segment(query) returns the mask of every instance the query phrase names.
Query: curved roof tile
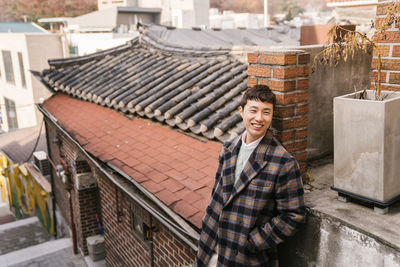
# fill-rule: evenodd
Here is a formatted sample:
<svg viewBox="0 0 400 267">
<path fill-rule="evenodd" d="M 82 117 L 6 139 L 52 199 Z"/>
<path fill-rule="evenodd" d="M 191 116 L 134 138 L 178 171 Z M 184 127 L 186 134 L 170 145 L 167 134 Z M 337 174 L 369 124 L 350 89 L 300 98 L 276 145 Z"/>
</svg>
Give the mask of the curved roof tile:
<svg viewBox="0 0 400 267">
<path fill-rule="evenodd" d="M 123 46 L 81 57 L 53 60 L 49 61 L 50 69 L 42 71 L 43 80 L 56 91 L 61 91 L 75 97 L 115 109 L 124 113 L 150 118 L 206 138 L 224 141 L 233 135 L 240 134 L 243 130 L 237 110 L 242 92 L 246 89 L 247 79 L 247 65 L 239 61 L 225 50 L 197 49 L 183 49 L 163 46 L 144 36 L 140 40 L 136 39 Z"/>
</svg>

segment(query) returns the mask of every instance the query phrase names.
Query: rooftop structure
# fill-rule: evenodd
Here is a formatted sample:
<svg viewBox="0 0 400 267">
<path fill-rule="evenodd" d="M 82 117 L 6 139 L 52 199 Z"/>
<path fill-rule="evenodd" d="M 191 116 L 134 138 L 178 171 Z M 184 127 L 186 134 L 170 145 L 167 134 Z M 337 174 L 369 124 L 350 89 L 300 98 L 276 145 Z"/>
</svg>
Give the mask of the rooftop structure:
<svg viewBox="0 0 400 267">
<path fill-rule="evenodd" d="M 47 31 L 36 24 L 32 22 L 0 22 L 0 33 L 47 33 Z"/>
</svg>

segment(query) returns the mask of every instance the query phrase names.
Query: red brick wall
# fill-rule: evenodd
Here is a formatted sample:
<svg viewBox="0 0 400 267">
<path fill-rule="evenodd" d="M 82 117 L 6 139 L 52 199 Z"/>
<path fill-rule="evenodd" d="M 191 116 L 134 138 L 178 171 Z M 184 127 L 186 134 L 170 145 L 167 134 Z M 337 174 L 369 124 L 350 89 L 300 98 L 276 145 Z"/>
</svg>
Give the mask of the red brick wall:
<svg viewBox="0 0 400 267">
<path fill-rule="evenodd" d="M 307 157 L 306 148 L 307 148 L 308 100 L 309 74 L 310 68 L 309 69 L 310 54 L 299 51 L 285 51 L 281 52 L 256 52 L 248 54 L 248 61 L 249 65 L 248 70 L 248 86 L 252 86 L 258 84 L 264 84 L 270 87 L 276 95 L 277 101 L 272 127 L 277 131 L 276 136 L 282 143 L 296 158 L 299 162 L 301 170 L 304 173 L 306 169 L 305 161 Z"/>
<path fill-rule="evenodd" d="M 55 171 L 53 168 L 54 186 L 55 194 L 56 198 L 56 202 L 59 208 L 62 215 L 68 223 L 70 222 L 69 203 L 68 196 L 68 192 L 65 190 L 61 181 L 57 176 Z M 58 146 L 52 142 L 57 136 L 57 132 L 55 127 L 46 118 L 45 120 L 47 125 L 46 130 L 48 135 L 50 147 L 48 152 L 51 152 L 50 157 L 55 164 L 58 164 L 59 162 L 60 155 Z"/>
<path fill-rule="evenodd" d="M 378 50 L 381 57 L 381 70 L 382 68 L 381 77 L 381 90 L 400 91 L 400 23 L 394 23 L 387 31 L 383 36 L 378 36 L 378 48 L 375 47 L 372 61 L 371 82 L 371 89 L 375 89 L 375 85 L 377 80 Z M 394 1 L 381 1 L 377 8 L 375 24 L 380 25 L 385 18 L 388 5 Z"/>
<path fill-rule="evenodd" d="M 86 238 L 93 235 L 99 234 L 98 225 L 96 219 L 96 201 L 101 201 L 97 199 L 97 188 L 77 190 L 74 186 L 71 191 L 73 207 L 73 212 L 74 222 L 76 226 L 78 245 L 84 255 L 88 255 L 88 249 L 86 243 Z M 51 159 L 56 165 L 60 163 L 60 154 L 68 164 L 75 160 L 79 154 L 78 151 L 78 147 L 65 136 L 57 131 L 51 122 L 50 123 L 46 120 L 49 139 L 50 143 Z M 61 181 L 54 172 L 53 174 L 55 187 L 56 201 L 61 213 L 71 227 L 70 212 L 68 193 Z M 60 139 L 60 146 L 52 142 L 56 137 Z M 73 185 L 75 177 L 76 176 L 72 175 Z"/>
<path fill-rule="evenodd" d="M 139 209 L 141 214 L 149 221 L 151 216 L 153 226 L 157 229 L 153 234 L 153 252 L 154 266 L 164 267 L 167 266 L 180 266 L 194 262 L 195 258 L 196 252 L 178 238 L 162 224 L 144 210 L 127 195 L 119 189 L 109 180 L 99 173 L 95 173 L 96 177 L 100 189 L 102 210 L 105 235 L 106 261 L 107 266 L 150 266 L 151 262 L 150 245 L 144 241 L 142 237 L 132 229 L 132 223 L 130 214 L 130 210 L 135 206 L 135 210 Z M 119 209 L 122 211 L 119 222 L 117 212 Z M 118 206 L 116 194 L 118 194 Z"/>
</svg>

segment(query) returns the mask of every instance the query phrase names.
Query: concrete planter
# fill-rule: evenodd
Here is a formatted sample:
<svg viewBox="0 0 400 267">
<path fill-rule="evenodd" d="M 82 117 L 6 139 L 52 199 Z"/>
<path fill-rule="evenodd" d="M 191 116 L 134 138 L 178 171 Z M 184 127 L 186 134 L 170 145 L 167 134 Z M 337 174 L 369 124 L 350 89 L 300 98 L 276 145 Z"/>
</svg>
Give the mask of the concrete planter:
<svg viewBox="0 0 400 267">
<path fill-rule="evenodd" d="M 383 91 L 381 95 L 388 95 L 384 101 L 354 99 L 354 93 L 334 98 L 334 185 L 333 189 L 345 195 L 354 196 L 373 202 L 379 207 L 386 207 L 400 197 L 400 92 L 389 92 Z M 367 99 L 375 99 L 374 91 L 367 90 Z"/>
</svg>

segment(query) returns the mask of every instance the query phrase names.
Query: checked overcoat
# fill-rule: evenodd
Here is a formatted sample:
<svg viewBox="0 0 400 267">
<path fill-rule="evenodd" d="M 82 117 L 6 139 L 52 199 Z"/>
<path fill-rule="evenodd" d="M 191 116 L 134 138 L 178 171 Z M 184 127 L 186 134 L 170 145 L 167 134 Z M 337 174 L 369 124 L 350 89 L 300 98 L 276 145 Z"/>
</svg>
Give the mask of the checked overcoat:
<svg viewBox="0 0 400 267">
<path fill-rule="evenodd" d="M 241 135 L 223 145 L 219 158 L 219 162 L 211 198 L 203 218 L 197 260 L 197 267 L 207 266 L 211 256 L 218 250 L 218 266 L 278 266 L 277 245 L 293 234 L 305 220 L 304 192 L 298 165 L 294 157 L 290 155 L 284 147 L 274 138 L 269 130 L 251 155 L 236 183 L 234 181 L 235 167 L 241 143 Z"/>
</svg>

